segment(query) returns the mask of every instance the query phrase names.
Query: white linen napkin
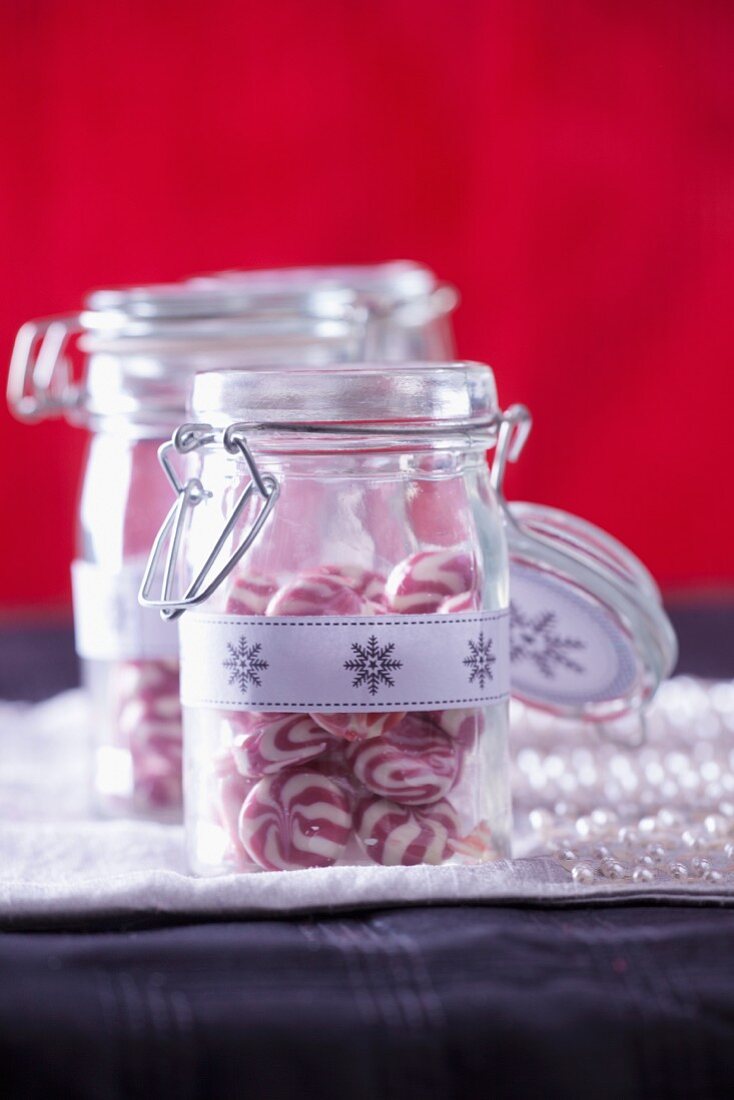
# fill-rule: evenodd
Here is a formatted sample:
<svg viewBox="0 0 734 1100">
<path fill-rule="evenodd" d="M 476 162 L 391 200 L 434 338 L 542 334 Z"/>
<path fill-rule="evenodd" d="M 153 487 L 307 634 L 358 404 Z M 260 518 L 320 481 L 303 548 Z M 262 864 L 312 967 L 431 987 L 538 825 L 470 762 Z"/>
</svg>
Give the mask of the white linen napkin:
<svg viewBox="0 0 734 1100">
<path fill-rule="evenodd" d="M 142 913 L 247 916 L 422 903 L 480 902 L 565 904 L 610 901 L 632 897 L 734 903 L 734 883 L 729 875 L 713 885 L 704 881 L 636 883 L 599 879 L 587 886 L 572 881 L 568 865 L 549 855 L 472 866 L 350 867 L 196 878 L 186 873 L 182 828 L 128 820 L 99 820 L 91 815 L 88 797 L 88 716 L 83 693 L 74 690 L 37 706 L 0 703 L 0 919 L 5 925 Z"/>
</svg>

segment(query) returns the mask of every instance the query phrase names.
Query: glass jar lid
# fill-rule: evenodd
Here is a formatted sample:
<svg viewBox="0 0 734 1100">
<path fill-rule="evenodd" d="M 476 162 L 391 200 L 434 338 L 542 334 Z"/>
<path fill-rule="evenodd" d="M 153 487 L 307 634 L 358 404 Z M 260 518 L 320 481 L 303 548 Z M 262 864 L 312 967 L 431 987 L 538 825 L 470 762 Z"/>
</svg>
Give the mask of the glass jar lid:
<svg viewBox="0 0 734 1100">
<path fill-rule="evenodd" d="M 439 281 L 434 273 L 424 265 L 404 260 L 371 265 L 356 265 L 292 268 L 251 271 L 226 271 L 192 279 L 190 285 L 207 287 L 236 286 L 254 293 L 302 293 L 315 289 L 348 289 L 366 312 L 367 327 L 364 352 L 369 360 L 394 362 L 419 359 L 446 360 L 454 357 L 454 342 L 449 317 L 458 304 L 459 294 L 453 286 Z"/>
<path fill-rule="evenodd" d="M 434 302 L 434 308 L 443 312 L 450 312 L 458 303 L 458 293 L 454 287 L 439 281 L 434 273 L 426 266 L 412 261 L 400 260 L 376 264 L 323 266 L 254 270 L 231 270 L 213 273 L 189 280 L 190 285 L 197 287 L 222 286 L 237 286 L 261 293 L 303 293 L 315 289 L 335 288 L 349 289 L 376 310 L 390 310 L 399 306 L 431 297 Z"/>
<path fill-rule="evenodd" d="M 12 355 L 7 400 L 18 418 L 31 421 L 61 414 L 78 423 L 101 417 L 166 423 L 183 418 L 193 375 L 207 367 L 295 361 L 311 364 L 360 359 L 365 339 L 365 311 L 346 288 L 327 287 L 291 292 L 254 293 L 237 285 L 196 288 L 181 283 L 94 291 L 86 300 L 82 313 L 29 322 L 19 330 Z M 74 345 L 88 357 L 82 370 L 75 370 Z"/>
<path fill-rule="evenodd" d="M 190 407 L 193 418 L 221 429 L 236 421 L 249 426 L 251 431 L 276 431 L 327 432 L 329 425 L 341 425 L 353 435 L 368 428 L 396 432 L 425 428 L 426 434 L 456 430 L 461 434 L 497 426 L 499 409 L 493 372 L 487 365 L 471 362 L 412 362 L 392 364 L 331 364 L 315 371 L 301 365 L 288 365 L 287 375 L 277 367 L 246 370 L 215 370 L 198 374 L 193 384 Z"/>
<path fill-rule="evenodd" d="M 510 560 L 511 622 L 510 628 L 512 693 L 528 705 L 566 717 L 579 717 L 603 723 L 643 709 L 662 680 L 672 672 L 677 656 L 677 642 L 654 579 L 639 559 L 616 539 L 589 522 L 555 508 L 521 502 L 506 503 L 502 487 L 506 462 L 517 458 L 529 431 L 529 413 L 518 405 L 506 413 L 500 431 L 491 475 L 503 508 Z"/>
</svg>

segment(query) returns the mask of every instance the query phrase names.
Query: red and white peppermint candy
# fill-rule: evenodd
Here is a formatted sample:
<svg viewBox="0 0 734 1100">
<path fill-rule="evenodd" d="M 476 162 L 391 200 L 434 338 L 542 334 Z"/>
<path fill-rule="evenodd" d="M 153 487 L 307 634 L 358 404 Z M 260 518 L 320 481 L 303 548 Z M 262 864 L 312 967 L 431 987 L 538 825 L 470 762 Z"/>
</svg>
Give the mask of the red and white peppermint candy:
<svg viewBox="0 0 734 1100">
<path fill-rule="evenodd" d="M 272 577 L 265 574 L 242 572 L 235 573 L 228 589 L 224 610 L 225 614 L 233 614 L 247 616 L 265 614 L 268 603 L 277 590 L 278 586 L 277 581 Z"/>
<path fill-rule="evenodd" d="M 427 864 L 439 864 L 453 855 L 449 842 L 458 835 L 458 817 L 451 804 L 444 800 L 427 807 L 407 807 L 385 798 L 367 797 L 358 804 L 354 816 L 355 829 L 359 840 L 367 855 L 376 863 L 389 866 Z"/>
<path fill-rule="evenodd" d="M 179 697 L 179 666 L 177 661 L 164 659 L 120 661 L 111 671 L 111 689 L 114 695 L 116 712 L 115 745 L 129 752 L 132 778 L 130 794 L 131 805 L 138 812 L 179 810 L 182 799 L 182 748 L 181 707 Z"/>
<path fill-rule="evenodd" d="M 149 697 L 158 694 L 178 694 L 179 674 L 178 660 L 156 659 L 123 661 L 118 663 L 113 670 L 114 693 L 121 702 L 142 695 Z"/>
<path fill-rule="evenodd" d="M 410 555 L 393 568 L 386 582 L 387 605 L 391 611 L 404 614 L 419 614 L 435 612 L 446 599 L 474 589 L 478 584 L 476 563 L 472 555 L 461 550 L 452 549 L 443 551 L 423 551 Z"/>
<path fill-rule="evenodd" d="M 133 736 L 138 728 L 147 723 L 167 723 L 178 730 L 178 736 L 181 737 L 181 707 L 179 695 L 169 692 L 150 691 L 131 697 L 120 706 L 117 723 L 120 733 L 129 737 Z"/>
<path fill-rule="evenodd" d="M 147 720 L 137 725 L 129 734 L 130 751 L 143 753 L 148 750 L 164 755 L 181 760 L 183 748 L 180 726 L 174 722 L 160 722 Z"/>
<path fill-rule="evenodd" d="M 262 713 L 255 716 L 247 732 L 238 733 L 233 742 L 232 753 L 237 769 L 245 777 L 258 777 L 275 773 L 284 769 L 306 763 L 326 753 L 331 739 L 326 731 L 314 722 L 310 715 L 298 713 Z"/>
<path fill-rule="evenodd" d="M 133 747 L 131 753 L 133 780 L 133 803 L 137 809 L 158 811 L 178 809 L 182 801 L 182 758 L 180 741 L 177 743 L 167 736 L 157 742 L 150 740 L 144 749 Z"/>
<path fill-rule="evenodd" d="M 428 712 L 427 717 L 444 731 L 463 748 L 471 748 L 484 730 L 484 711 L 480 708 L 467 708 Z"/>
<path fill-rule="evenodd" d="M 244 853 L 239 836 L 239 818 L 245 798 L 252 784 L 242 776 L 232 766 L 227 774 L 221 774 L 216 783 L 215 810 L 215 815 L 225 832 L 235 853 L 244 861 Z"/>
<path fill-rule="evenodd" d="M 483 862 L 495 858 L 496 854 L 494 850 L 491 831 L 489 825 L 486 821 L 481 821 L 468 835 L 449 840 L 450 848 L 465 861 L 470 863 Z"/>
<path fill-rule="evenodd" d="M 351 746 L 346 754 L 357 779 L 374 793 L 405 805 L 422 805 L 435 802 L 444 797 L 452 787 L 457 777 L 461 761 L 457 744 L 444 732 L 432 723 L 413 715 L 408 715 L 395 727 L 379 737 Z"/>
<path fill-rule="evenodd" d="M 457 595 L 448 597 L 441 602 L 436 611 L 441 614 L 455 614 L 463 612 L 474 611 L 480 609 L 480 598 L 478 593 L 470 591 L 466 591 Z"/>
<path fill-rule="evenodd" d="M 317 572 L 342 577 L 360 595 L 366 600 L 371 601 L 376 604 L 385 604 L 385 589 L 386 579 L 384 575 L 376 571 L 365 569 L 359 566 L 339 565 L 326 565 L 319 568 Z"/>
<path fill-rule="evenodd" d="M 471 537 L 473 523 L 471 506 L 468 498 L 466 482 L 463 477 L 431 479 L 430 475 L 444 459 L 424 455 L 418 462 L 418 469 L 427 475 L 412 484 L 406 500 L 407 512 L 410 525 L 419 543 L 445 547 L 449 547 Z"/>
<path fill-rule="evenodd" d="M 281 587 L 272 597 L 267 605 L 266 614 L 270 616 L 285 615 L 323 616 L 328 615 L 357 615 L 364 614 L 364 600 L 344 577 L 322 573 L 315 571 L 308 571 L 298 575 Z"/>
<path fill-rule="evenodd" d="M 248 793 L 239 816 L 239 838 L 248 856 L 265 871 L 330 866 L 340 858 L 350 837 L 352 820 L 347 796 L 336 782 L 319 772 L 305 769 L 293 769 L 260 779 Z"/>
<path fill-rule="evenodd" d="M 313 713 L 311 716 L 316 723 L 330 734 L 348 741 L 360 741 L 380 736 L 396 726 L 406 717 L 405 712 L 362 712 L 360 713 L 337 713 L 333 714 Z"/>
</svg>

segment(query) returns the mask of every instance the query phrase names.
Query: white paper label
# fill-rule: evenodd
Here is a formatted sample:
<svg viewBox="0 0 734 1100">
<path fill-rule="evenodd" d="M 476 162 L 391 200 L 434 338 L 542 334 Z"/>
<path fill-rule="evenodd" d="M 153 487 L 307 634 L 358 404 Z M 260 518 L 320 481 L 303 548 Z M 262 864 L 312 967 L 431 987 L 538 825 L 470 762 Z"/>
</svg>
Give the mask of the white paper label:
<svg viewBox="0 0 734 1100">
<path fill-rule="evenodd" d="M 163 621 L 156 611 L 143 608 L 138 604 L 138 593 L 144 569 L 144 562 L 130 563 L 118 571 L 110 571 L 92 563 L 77 561 L 72 564 L 72 584 L 76 650 L 80 657 L 95 660 L 176 658 L 178 651 L 178 631 L 175 623 Z"/>
<path fill-rule="evenodd" d="M 184 705 L 257 710 L 358 712 L 461 708 L 494 704 L 509 698 L 508 609 L 500 611 L 445 615 L 417 615 L 352 617 L 246 617 L 188 612 L 180 621 L 181 659 L 181 695 Z"/>
<path fill-rule="evenodd" d="M 569 583 L 514 562 L 511 573 L 510 659 L 513 693 L 528 701 L 569 706 L 610 701 L 629 694 L 637 675 L 637 663 L 631 641 L 607 612 L 575 590 Z"/>
</svg>

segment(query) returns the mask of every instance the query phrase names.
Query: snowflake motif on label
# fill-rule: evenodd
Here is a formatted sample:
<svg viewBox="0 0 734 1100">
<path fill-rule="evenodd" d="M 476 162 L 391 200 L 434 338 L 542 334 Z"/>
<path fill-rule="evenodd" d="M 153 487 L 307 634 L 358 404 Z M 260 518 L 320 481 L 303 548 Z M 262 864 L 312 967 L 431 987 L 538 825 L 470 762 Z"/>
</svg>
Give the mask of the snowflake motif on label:
<svg viewBox="0 0 734 1100">
<path fill-rule="evenodd" d="M 463 664 L 470 669 L 469 684 L 478 679 L 480 689 L 485 689 L 485 682 L 493 679 L 492 666 L 497 659 L 492 653 L 492 639 L 488 638 L 485 642 L 484 634 L 482 630 L 477 641 L 469 641 L 470 655 L 463 660 Z"/>
<path fill-rule="evenodd" d="M 356 673 L 352 681 L 352 686 L 356 688 L 366 685 L 371 695 L 376 695 L 381 684 L 391 687 L 396 686 L 391 673 L 402 667 L 402 662 L 393 656 L 395 647 L 394 642 L 380 647 L 375 635 L 371 635 L 365 646 L 353 642 L 351 647 L 354 657 L 343 664 L 345 669 Z"/>
<path fill-rule="evenodd" d="M 525 660 L 532 662 L 543 677 L 550 680 L 554 679 L 558 669 L 563 668 L 578 674 L 584 673 L 586 668 L 570 655 L 586 648 L 585 643 L 578 638 L 563 636 L 559 633 L 556 613 L 548 611 L 542 611 L 532 617 L 523 613 L 516 603 L 510 602 L 510 659 L 513 664 Z"/>
<path fill-rule="evenodd" d="M 228 683 L 232 685 L 236 683 L 244 695 L 251 684 L 261 688 L 260 673 L 269 667 L 267 662 L 260 655 L 262 647 L 260 643 L 248 647 L 246 638 L 243 634 L 235 647 L 232 643 L 226 643 L 231 656 L 222 665 L 230 671 Z"/>
</svg>

